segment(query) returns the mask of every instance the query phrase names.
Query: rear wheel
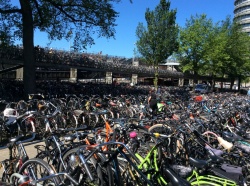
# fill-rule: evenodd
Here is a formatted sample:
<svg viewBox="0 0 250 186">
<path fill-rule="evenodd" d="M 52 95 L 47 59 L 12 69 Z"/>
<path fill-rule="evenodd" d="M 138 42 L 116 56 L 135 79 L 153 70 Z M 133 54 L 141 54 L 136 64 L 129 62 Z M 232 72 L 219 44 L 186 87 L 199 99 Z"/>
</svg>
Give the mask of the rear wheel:
<svg viewBox="0 0 250 186">
<path fill-rule="evenodd" d="M 1 177 L 2 182 L 9 183 L 10 183 L 10 178 L 11 174 L 15 171 L 11 171 L 11 169 L 10 165 L 7 165 L 4 172 L 2 174 L 2 179 Z"/>
<path fill-rule="evenodd" d="M 94 114 L 87 114 L 85 117 L 85 123 L 88 127 L 93 128 L 95 128 L 98 123 L 98 116 Z"/>
</svg>

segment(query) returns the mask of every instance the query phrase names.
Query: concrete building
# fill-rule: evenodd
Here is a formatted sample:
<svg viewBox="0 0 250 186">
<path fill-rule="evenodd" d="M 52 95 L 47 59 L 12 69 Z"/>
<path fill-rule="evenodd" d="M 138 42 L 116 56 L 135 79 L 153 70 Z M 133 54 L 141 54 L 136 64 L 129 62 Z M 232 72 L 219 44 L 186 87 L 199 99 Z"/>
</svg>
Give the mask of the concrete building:
<svg viewBox="0 0 250 186">
<path fill-rule="evenodd" d="M 235 0 L 234 5 L 235 6 L 234 11 L 234 17 L 237 22 L 242 26 L 242 31 L 248 33 L 250 36 L 250 0 Z"/>
</svg>

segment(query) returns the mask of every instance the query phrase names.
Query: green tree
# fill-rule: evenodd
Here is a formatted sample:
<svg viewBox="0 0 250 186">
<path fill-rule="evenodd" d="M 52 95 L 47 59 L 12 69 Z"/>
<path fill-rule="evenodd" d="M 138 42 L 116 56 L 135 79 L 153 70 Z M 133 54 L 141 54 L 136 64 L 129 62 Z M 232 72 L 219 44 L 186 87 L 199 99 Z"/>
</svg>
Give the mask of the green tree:
<svg viewBox="0 0 250 186">
<path fill-rule="evenodd" d="M 196 75 L 205 75 L 214 77 L 227 78 L 231 78 L 231 89 L 235 80 L 238 79 L 238 91 L 240 88 L 241 79 L 249 75 L 250 65 L 250 37 L 246 33 L 242 32 L 240 25 L 233 21 L 228 17 L 223 21 L 213 24 L 212 19 L 207 19 L 206 15 L 202 14 L 195 17 L 191 16 L 191 19 L 186 21 L 186 27 L 180 30 L 180 45 L 178 53 L 178 61 L 179 59 L 183 71 L 193 72 Z"/>
<path fill-rule="evenodd" d="M 7 47 L 11 45 L 13 45 L 14 41 L 14 37 L 13 39 L 11 31 L 11 26 L 9 26 L 14 24 L 7 19 L 7 15 L 2 15 L 4 16 L 0 16 L 0 47 L 3 48 Z"/>
<path fill-rule="evenodd" d="M 210 34 L 212 33 L 213 29 L 213 24 L 212 20 L 207 18 L 208 17 L 204 14 L 200 15 L 192 16 L 191 17 L 190 19 L 186 21 L 185 27 L 180 29 L 179 40 L 180 45 L 177 53 L 178 59 L 182 68 L 183 72 L 189 72 L 194 74 L 195 76 L 198 75 L 201 70 L 205 64 L 204 57 L 206 51 L 208 38 L 210 38 Z"/>
<path fill-rule="evenodd" d="M 5 27 L 7 26 L 4 24 L 1 25 L 0 23 L 0 28 L 1 26 L 2 30 L 0 30 L 0 48 L 3 48 L 8 47 L 14 44 L 14 42 L 11 36 L 11 32 L 9 27 Z"/>
<path fill-rule="evenodd" d="M 250 77 L 245 77 L 242 79 L 242 83 L 244 83 L 244 87 L 246 87 L 249 82 L 250 84 Z"/>
<path fill-rule="evenodd" d="M 106 38 L 114 37 L 115 31 L 115 20 L 119 14 L 113 9 L 113 3 L 117 3 L 122 0 L 111 0 L 107 1 L 99 0 L 27 0 L 20 0 L 14 5 L 11 0 L 0 0 L 0 22 L 5 22 L 12 31 L 14 38 L 22 39 L 24 50 L 24 90 L 26 94 L 32 93 L 36 93 L 35 78 L 35 71 L 36 67 L 34 53 L 34 31 L 37 30 L 48 33 L 48 38 L 51 40 L 60 40 L 64 38 L 69 40 L 72 36 L 74 39 L 73 46 L 79 50 L 89 45 L 94 44 L 93 33 L 97 33 L 99 37 L 108 37 Z"/>
<path fill-rule="evenodd" d="M 227 46 L 228 30 L 228 26 L 231 24 L 227 24 L 230 22 L 230 17 L 227 17 L 226 21 L 219 22 L 214 25 L 207 39 L 207 41 L 205 45 L 204 46 L 204 55 L 203 57 L 204 65 L 200 71 L 202 74 L 211 76 L 213 85 L 215 85 L 215 83 L 214 78 L 217 77 L 224 78 L 226 71 L 225 65 L 230 58 L 229 54 L 226 51 Z"/>
<path fill-rule="evenodd" d="M 136 29 L 136 35 L 138 40 L 137 40 L 136 44 L 138 51 L 148 64 L 153 66 L 155 71 L 154 84 L 156 88 L 158 84 L 158 76 L 159 64 L 168 58 L 174 52 L 178 50 L 178 40 L 177 42 L 178 34 L 178 27 L 176 24 L 176 10 L 170 10 L 170 2 L 165 0 L 161 0 L 159 6 L 158 4 L 154 11 L 150 11 L 148 7 L 145 13 L 145 18 L 147 23 L 147 27 L 144 26 L 143 23 L 139 23 Z"/>
<path fill-rule="evenodd" d="M 229 60 L 227 60 L 225 64 L 224 64 L 228 78 L 231 78 L 231 84 L 230 89 L 231 87 L 231 90 L 235 80 L 238 79 L 238 90 L 240 90 L 240 88 L 241 80 L 248 76 L 249 76 L 250 66 L 250 38 L 248 34 L 244 32 L 242 32 L 242 29 L 240 25 L 235 21 L 231 23 L 230 28 L 229 30 L 228 28 L 228 36 L 226 48 L 226 53 L 230 56 Z"/>
</svg>

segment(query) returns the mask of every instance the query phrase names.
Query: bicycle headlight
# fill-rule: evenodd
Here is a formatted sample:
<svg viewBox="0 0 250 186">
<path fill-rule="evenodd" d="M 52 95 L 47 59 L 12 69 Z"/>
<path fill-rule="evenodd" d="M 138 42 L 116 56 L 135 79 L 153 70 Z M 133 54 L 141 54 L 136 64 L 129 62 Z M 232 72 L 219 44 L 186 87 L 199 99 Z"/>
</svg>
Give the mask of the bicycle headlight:
<svg viewBox="0 0 250 186">
<path fill-rule="evenodd" d="M 75 166 L 79 165 L 80 162 L 79 161 L 78 155 L 77 157 L 75 154 L 71 154 L 73 155 L 70 155 L 69 160 L 69 165 L 72 167 L 77 167 Z"/>
</svg>

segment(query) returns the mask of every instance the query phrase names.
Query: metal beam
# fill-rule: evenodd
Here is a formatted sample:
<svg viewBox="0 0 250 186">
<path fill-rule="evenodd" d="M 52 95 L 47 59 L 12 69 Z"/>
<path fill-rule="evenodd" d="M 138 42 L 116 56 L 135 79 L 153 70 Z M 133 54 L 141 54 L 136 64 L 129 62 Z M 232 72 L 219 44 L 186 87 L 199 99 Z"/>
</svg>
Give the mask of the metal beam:
<svg viewBox="0 0 250 186">
<path fill-rule="evenodd" d="M 23 67 L 25 65 L 19 65 L 12 67 L 0 70 L 0 74 L 6 73 L 12 71 Z"/>
</svg>

